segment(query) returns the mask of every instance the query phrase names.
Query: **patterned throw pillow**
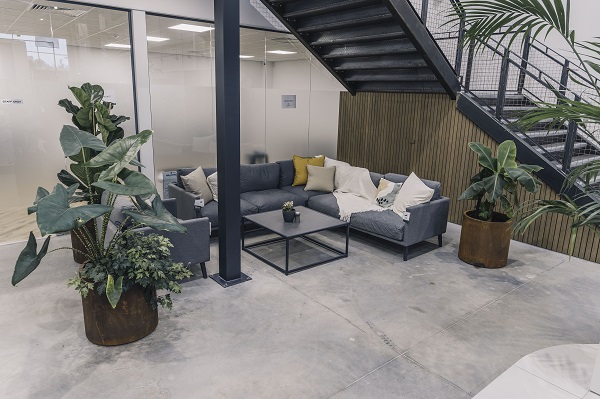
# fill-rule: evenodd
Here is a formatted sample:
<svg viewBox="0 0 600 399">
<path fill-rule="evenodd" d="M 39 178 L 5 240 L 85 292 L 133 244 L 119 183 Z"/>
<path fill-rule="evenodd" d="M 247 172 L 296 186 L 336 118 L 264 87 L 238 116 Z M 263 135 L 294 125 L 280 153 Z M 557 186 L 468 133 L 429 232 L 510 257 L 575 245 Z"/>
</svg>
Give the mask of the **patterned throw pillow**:
<svg viewBox="0 0 600 399">
<path fill-rule="evenodd" d="M 379 183 L 378 192 L 377 196 L 375 200 L 377 205 L 382 207 L 387 208 L 392 206 L 401 187 L 402 187 L 403 183 L 395 183 L 385 179 L 381 178 Z"/>
</svg>

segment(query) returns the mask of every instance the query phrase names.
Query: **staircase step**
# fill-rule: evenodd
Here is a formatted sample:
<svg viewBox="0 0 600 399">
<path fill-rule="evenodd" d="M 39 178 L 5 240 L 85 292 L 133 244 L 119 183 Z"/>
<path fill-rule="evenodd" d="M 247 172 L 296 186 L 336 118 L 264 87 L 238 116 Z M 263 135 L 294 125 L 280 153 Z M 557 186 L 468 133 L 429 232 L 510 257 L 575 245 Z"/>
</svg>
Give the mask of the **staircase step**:
<svg viewBox="0 0 600 399">
<path fill-rule="evenodd" d="M 362 58 L 342 59 L 333 60 L 331 63 L 333 69 L 338 72 L 354 70 L 369 70 L 392 69 L 403 69 L 422 68 L 427 67 L 427 64 L 421 56 L 417 54 L 408 54 L 401 57 L 393 56 L 367 57 Z"/>
<path fill-rule="evenodd" d="M 437 82 L 437 77 L 428 69 L 422 69 L 418 70 L 394 70 L 372 71 L 351 71 L 343 75 L 345 80 L 351 82 Z"/>
<path fill-rule="evenodd" d="M 363 92 L 399 92 L 422 93 L 445 93 L 445 90 L 439 82 L 356 82 L 354 85 L 356 91 Z"/>
<path fill-rule="evenodd" d="M 507 94 L 505 97 L 505 107 L 514 106 L 534 106 L 536 105 L 523 95 L 517 94 Z M 494 107 L 497 103 L 497 93 L 489 94 L 477 94 L 478 98 L 485 104 Z"/>
<path fill-rule="evenodd" d="M 311 35 L 309 42 L 312 47 L 320 47 L 324 46 L 354 43 L 360 43 L 383 40 L 394 39 L 401 39 L 407 37 L 397 23 L 388 23 L 386 24 L 379 24 L 375 26 L 362 26 L 346 29 L 340 29 L 332 31 L 320 32 L 316 32 Z"/>
<path fill-rule="evenodd" d="M 394 19 L 385 5 L 379 5 L 343 11 L 337 13 L 308 17 L 298 20 L 295 27 L 299 33 L 306 33 L 339 29 L 371 24 L 376 24 L 388 22 Z"/>
<path fill-rule="evenodd" d="M 350 9 L 372 5 L 381 4 L 380 0 L 306 0 L 302 1 L 297 1 L 284 6 L 282 15 L 286 18 L 298 18 L 329 13 L 338 12 Z"/>
<path fill-rule="evenodd" d="M 553 137 L 562 136 L 566 136 L 568 132 L 565 128 L 561 130 L 556 130 L 550 131 L 546 130 L 530 131 L 526 132 L 525 135 L 523 133 L 519 133 L 520 136 L 526 136 L 532 139 L 542 138 Z"/>
<path fill-rule="evenodd" d="M 572 158 L 571 167 L 572 168 L 586 164 L 593 161 L 596 161 L 600 160 L 600 155 L 579 155 L 581 156 L 576 156 Z M 562 168 L 562 165 L 558 162 L 554 162 L 558 169 Z"/>
<path fill-rule="evenodd" d="M 338 46 L 332 46 L 326 47 L 320 51 L 320 55 L 325 59 L 363 57 L 387 55 L 417 53 L 417 50 L 411 42 L 407 39 L 400 39 L 398 40 L 389 40 L 377 42 Z"/>
<path fill-rule="evenodd" d="M 536 147 L 536 150 L 542 153 L 544 153 L 544 149 L 546 153 L 563 153 L 565 149 L 565 142 L 561 142 L 563 143 L 558 143 L 546 144 L 539 146 L 541 147 Z M 582 142 L 578 142 L 574 144 L 574 149 L 582 149 L 586 147 L 587 147 L 587 143 Z"/>
</svg>

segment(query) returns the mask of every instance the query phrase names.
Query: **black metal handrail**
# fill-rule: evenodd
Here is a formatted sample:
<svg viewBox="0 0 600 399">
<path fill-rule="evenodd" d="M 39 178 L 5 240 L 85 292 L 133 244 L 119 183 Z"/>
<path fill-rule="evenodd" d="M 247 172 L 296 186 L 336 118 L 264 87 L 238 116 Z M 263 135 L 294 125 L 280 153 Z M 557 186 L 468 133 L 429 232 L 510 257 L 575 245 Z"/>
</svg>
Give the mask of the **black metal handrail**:
<svg viewBox="0 0 600 399">
<path fill-rule="evenodd" d="M 435 31 L 436 40 L 455 40 L 451 50 L 455 48 L 455 72 L 461 79 L 461 83 L 464 91 L 481 100 L 475 92 L 492 92 L 497 93 L 496 104 L 495 108 L 485 105 L 495 117 L 516 128 L 511 121 L 504 117 L 504 109 L 508 93 L 515 93 L 523 96 L 524 92 L 531 101 L 541 103 L 548 102 L 526 87 L 526 79 L 530 79 L 542 88 L 558 96 L 557 101 L 564 98 L 590 103 L 583 95 L 570 88 L 572 80 L 591 85 L 598 85 L 598 79 L 591 81 L 582 67 L 574 63 L 539 41 L 527 37 L 523 39 L 522 53 L 518 54 L 492 38 L 492 44 L 486 43 L 478 51 L 491 51 L 493 56 L 501 57 L 500 77 L 498 82 L 493 84 L 493 89 L 473 90 L 471 86 L 475 77 L 474 73 L 475 46 L 471 45 L 467 49 L 467 61 L 466 68 L 463 75 L 463 56 L 464 50 L 462 44 L 465 28 L 464 18 L 457 24 L 451 24 L 443 23 L 432 29 L 444 26 L 452 27 L 447 31 L 443 32 Z M 569 122 L 566 127 L 567 135 L 564 151 L 560 160 L 550 153 L 542 146 L 528 136 L 526 132 L 521 132 L 527 143 L 536 148 L 539 152 L 561 164 L 563 173 L 567 174 L 570 170 L 576 141 L 579 137 L 596 149 L 600 150 L 597 140 L 591 140 L 584 134 L 578 134 L 579 128 L 577 123 Z M 544 68 L 531 62 L 530 57 L 532 51 L 542 55 L 549 61 L 559 66 L 560 76 L 552 76 L 549 72 L 553 67 Z M 415 3 L 415 10 L 420 8 L 423 23 L 428 29 L 435 14 L 431 12 L 429 0 L 422 0 L 419 8 Z M 516 68 L 518 73 L 516 91 L 508 90 L 509 73 Z M 449 0 L 449 6 L 454 10 L 460 9 L 460 0 Z M 450 19 L 450 12 L 444 17 Z M 544 61 L 541 65 L 547 65 Z"/>
</svg>

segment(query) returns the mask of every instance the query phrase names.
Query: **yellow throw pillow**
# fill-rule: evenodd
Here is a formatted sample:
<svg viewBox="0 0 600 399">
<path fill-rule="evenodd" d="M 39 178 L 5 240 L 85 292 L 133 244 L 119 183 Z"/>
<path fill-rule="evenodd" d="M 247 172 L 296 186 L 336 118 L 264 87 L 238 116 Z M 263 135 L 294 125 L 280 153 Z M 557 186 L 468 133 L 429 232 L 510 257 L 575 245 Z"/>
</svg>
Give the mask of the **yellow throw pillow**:
<svg viewBox="0 0 600 399">
<path fill-rule="evenodd" d="M 318 166 L 323 167 L 325 158 L 321 156 L 322 157 L 302 157 L 294 155 L 293 160 L 295 174 L 294 175 L 294 180 L 292 186 L 305 185 L 308 179 L 308 174 L 307 165 Z"/>
</svg>

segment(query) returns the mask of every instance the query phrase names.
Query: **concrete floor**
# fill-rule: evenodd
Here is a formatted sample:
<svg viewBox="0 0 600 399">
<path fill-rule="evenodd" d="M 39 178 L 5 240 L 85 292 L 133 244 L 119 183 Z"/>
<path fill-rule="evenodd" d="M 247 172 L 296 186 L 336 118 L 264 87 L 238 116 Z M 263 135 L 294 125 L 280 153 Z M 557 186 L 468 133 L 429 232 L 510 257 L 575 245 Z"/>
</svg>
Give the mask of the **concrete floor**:
<svg viewBox="0 0 600 399">
<path fill-rule="evenodd" d="M 244 253 L 243 269 L 254 280 L 225 290 L 208 278 L 187 282 L 172 311 L 161 310 L 158 330 L 141 341 L 121 347 L 97 347 L 85 339 L 79 296 L 64 283 L 77 270 L 68 251 L 54 252 L 42 266 L 16 288 L 10 286 L 12 266 L 23 244 L 0 246 L 0 398 L 77 398 L 94 397 L 135 398 L 360 398 L 448 399 L 472 397 L 523 356 L 542 348 L 567 343 L 597 344 L 600 339 L 600 270 L 597 265 L 513 241 L 508 267 L 498 270 L 477 269 L 456 259 L 459 227 L 451 224 L 441 249 L 429 242 L 415 249 L 408 262 L 403 262 L 399 248 L 362 236 L 351 239 L 350 257 L 287 277 Z M 209 272 L 217 272 L 217 242 L 213 242 Z M 342 234 L 336 232 L 324 234 L 324 239 L 341 242 Z M 54 239 L 54 246 L 67 243 L 68 237 Z"/>
</svg>

